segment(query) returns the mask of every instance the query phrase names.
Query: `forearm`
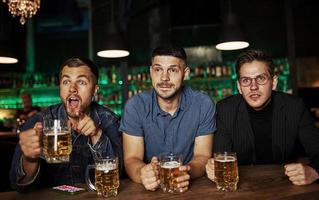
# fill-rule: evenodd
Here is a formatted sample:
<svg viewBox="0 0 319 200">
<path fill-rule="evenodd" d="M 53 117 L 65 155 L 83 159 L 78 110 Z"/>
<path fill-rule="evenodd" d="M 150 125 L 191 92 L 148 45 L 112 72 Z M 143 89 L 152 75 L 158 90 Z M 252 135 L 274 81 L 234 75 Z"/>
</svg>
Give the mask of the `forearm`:
<svg viewBox="0 0 319 200">
<path fill-rule="evenodd" d="M 27 183 L 34 179 L 35 176 L 38 170 L 39 166 L 39 160 L 37 159 L 32 160 L 25 158 L 27 157 L 22 156 L 22 166 L 25 173 L 25 175 L 21 180 L 19 183 L 22 184 Z"/>
<path fill-rule="evenodd" d="M 203 176 L 205 173 L 205 166 L 209 157 L 207 156 L 194 156 L 192 160 L 189 162 L 190 168 L 191 166 L 190 175 L 191 179 L 194 179 Z"/>
<path fill-rule="evenodd" d="M 124 160 L 125 166 L 126 171 L 131 180 L 137 183 L 141 183 L 141 168 L 145 166 L 146 164 L 144 162 L 137 158 L 129 158 L 131 159 L 126 159 Z"/>
</svg>

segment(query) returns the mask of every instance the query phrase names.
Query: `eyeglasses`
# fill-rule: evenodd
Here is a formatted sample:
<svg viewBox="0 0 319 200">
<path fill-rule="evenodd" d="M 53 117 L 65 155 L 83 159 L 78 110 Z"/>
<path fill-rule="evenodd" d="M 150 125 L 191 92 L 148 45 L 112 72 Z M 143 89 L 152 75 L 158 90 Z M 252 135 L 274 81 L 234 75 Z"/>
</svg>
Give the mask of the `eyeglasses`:
<svg viewBox="0 0 319 200">
<path fill-rule="evenodd" d="M 239 82 L 241 86 L 246 87 L 250 86 L 252 83 L 253 78 L 257 84 L 260 85 L 265 85 L 268 81 L 270 78 L 270 76 L 266 74 L 262 73 L 264 74 L 257 75 L 255 78 L 247 77 L 241 77 L 239 78 Z"/>
</svg>

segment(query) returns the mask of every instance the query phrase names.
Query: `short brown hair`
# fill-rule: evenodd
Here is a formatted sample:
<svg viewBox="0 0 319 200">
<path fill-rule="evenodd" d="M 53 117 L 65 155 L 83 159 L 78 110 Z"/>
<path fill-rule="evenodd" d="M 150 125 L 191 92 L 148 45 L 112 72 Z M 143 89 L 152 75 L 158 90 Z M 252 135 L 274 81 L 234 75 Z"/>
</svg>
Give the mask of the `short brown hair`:
<svg viewBox="0 0 319 200">
<path fill-rule="evenodd" d="M 187 58 L 186 53 L 184 49 L 180 47 L 170 46 L 160 46 L 156 48 L 152 51 L 152 60 L 153 60 L 155 56 L 172 56 L 180 59 L 184 61 L 186 67 L 187 63 Z"/>
<path fill-rule="evenodd" d="M 275 65 L 270 55 L 264 51 L 260 50 L 249 50 L 242 53 L 237 57 L 236 62 L 236 72 L 238 80 L 240 77 L 240 73 L 239 73 L 241 66 L 247 63 L 250 63 L 254 61 L 258 61 L 262 62 L 266 64 L 268 68 L 268 71 L 272 77 L 276 74 L 274 73 Z"/>
<path fill-rule="evenodd" d="M 99 74 L 97 66 L 90 60 L 85 58 L 73 57 L 67 60 L 60 66 L 59 73 L 59 79 L 61 79 L 61 75 L 62 71 L 65 66 L 71 67 L 75 67 L 86 66 L 90 69 L 94 76 L 93 75 L 93 80 L 96 85 L 98 82 L 98 81 Z"/>
</svg>

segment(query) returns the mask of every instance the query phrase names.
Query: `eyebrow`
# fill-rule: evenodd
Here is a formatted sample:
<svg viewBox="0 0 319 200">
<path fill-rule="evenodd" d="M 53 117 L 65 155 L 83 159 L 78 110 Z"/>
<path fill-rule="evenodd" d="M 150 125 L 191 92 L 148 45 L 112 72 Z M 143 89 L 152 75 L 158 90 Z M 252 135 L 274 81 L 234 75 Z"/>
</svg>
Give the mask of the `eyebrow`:
<svg viewBox="0 0 319 200">
<path fill-rule="evenodd" d="M 262 75 L 271 76 L 266 73 L 262 73 L 260 74 L 259 74 L 253 77 L 246 76 L 242 76 L 239 78 L 255 78 Z"/>
<path fill-rule="evenodd" d="M 76 77 L 77 79 L 80 78 L 85 78 L 89 80 L 89 78 L 85 75 L 80 75 Z M 72 78 L 68 75 L 62 75 L 62 78 Z"/>
<path fill-rule="evenodd" d="M 162 67 L 174 68 L 175 67 L 180 68 L 180 65 L 174 65 L 164 66 L 159 64 L 155 64 L 151 66 Z"/>
</svg>

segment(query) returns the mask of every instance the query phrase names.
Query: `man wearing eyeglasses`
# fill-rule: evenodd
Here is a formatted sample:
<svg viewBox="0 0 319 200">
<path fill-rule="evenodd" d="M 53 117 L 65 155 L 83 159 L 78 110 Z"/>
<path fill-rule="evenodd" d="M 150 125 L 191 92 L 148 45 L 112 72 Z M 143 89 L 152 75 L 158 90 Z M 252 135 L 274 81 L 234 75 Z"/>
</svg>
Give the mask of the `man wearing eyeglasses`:
<svg viewBox="0 0 319 200">
<path fill-rule="evenodd" d="M 217 103 L 217 132 L 214 137 L 214 152 L 226 151 L 237 152 L 238 165 L 259 164 L 284 164 L 285 173 L 293 184 L 298 185 L 305 185 L 310 184 L 319 179 L 319 133 L 314 125 L 314 121 L 300 98 L 280 92 L 275 91 L 278 82 L 277 77 L 274 72 L 274 64 L 270 56 L 264 52 L 259 50 L 250 50 L 239 55 L 236 62 L 237 83 L 238 89 L 240 94 L 234 95 Z M 206 168 L 207 175 L 212 181 L 214 178 L 214 164 L 213 159 L 209 159 Z M 307 156 L 309 162 L 301 162 L 301 158 Z"/>
</svg>

